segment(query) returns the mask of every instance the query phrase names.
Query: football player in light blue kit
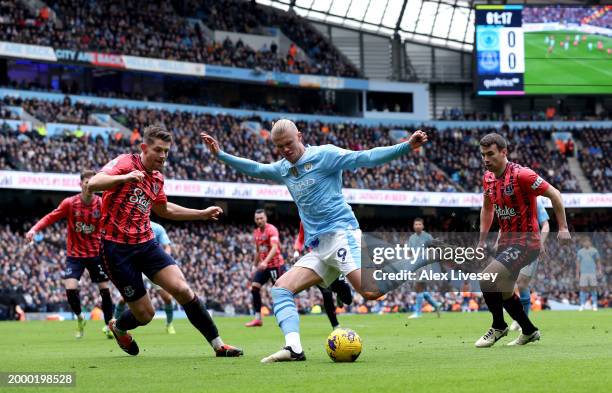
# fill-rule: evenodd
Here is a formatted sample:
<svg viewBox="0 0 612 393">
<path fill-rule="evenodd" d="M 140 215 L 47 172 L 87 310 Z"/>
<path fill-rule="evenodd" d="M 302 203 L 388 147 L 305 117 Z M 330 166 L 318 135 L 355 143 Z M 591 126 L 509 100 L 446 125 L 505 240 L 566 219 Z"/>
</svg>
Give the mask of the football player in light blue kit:
<svg viewBox="0 0 612 393">
<path fill-rule="evenodd" d="M 549 220 L 549 216 L 545 208 L 541 196 L 536 201 L 537 218 L 541 233 L 541 250 L 539 258 L 521 269 L 516 283 L 519 293 L 519 297 L 525 312 L 528 316 L 531 306 L 531 294 L 529 286 L 530 281 L 535 278 L 539 261 L 539 260 L 545 256 L 546 252 L 544 245 L 550 231 Z M 516 331 L 520 330 L 520 327 L 516 321 L 513 321 L 510 327 L 510 330 Z"/>
<path fill-rule="evenodd" d="M 413 227 L 414 233 L 408 238 L 408 245 L 411 250 L 424 249 L 428 243 L 432 241 L 433 237 L 428 232 L 424 231 L 424 220 L 421 218 L 416 218 L 413 222 Z M 433 307 L 436 312 L 438 317 L 440 317 L 440 304 L 433 299 L 428 291 L 426 291 L 426 286 L 424 282 L 416 282 L 415 287 L 416 291 L 415 312 L 408 318 L 412 319 L 421 317 L 423 301 L 425 300 Z"/>
<path fill-rule="evenodd" d="M 213 155 L 235 169 L 250 176 L 274 181 L 286 185 L 297 206 L 305 232 L 305 244 L 312 250 L 299 260 L 289 271 L 279 278 L 271 291 L 273 310 L 279 325 L 285 336 L 286 345 L 279 351 L 263 359 L 262 363 L 282 361 L 305 360 L 299 333 L 299 318 L 294 299 L 294 295 L 315 285 L 329 286 L 341 273 L 345 276 L 356 291 L 369 300 L 377 299 L 383 293 L 363 291 L 361 283 L 361 233 L 356 217 L 342 194 L 342 170 L 363 167 L 373 167 L 396 159 L 427 142 L 427 135 L 421 131 L 415 131 L 407 142 L 363 151 L 350 151 L 332 145 L 316 146 L 304 146 L 301 134 L 291 120 L 281 119 L 274 124 L 271 134 L 272 141 L 284 159 L 273 163 L 265 164 L 233 156 L 220 150 L 218 143 L 213 137 L 203 132 L 201 136 Z"/>
<path fill-rule="evenodd" d="M 172 296 L 159 286 L 155 284 L 143 275 L 143 279 L 147 285 L 147 286 L 156 290 L 164 302 L 164 310 L 166 314 L 166 332 L 169 334 L 176 334 L 176 331 L 173 325 L 173 311 L 174 307 L 172 301 Z M 166 253 L 170 255 L 172 251 L 171 242 L 164 227 L 156 222 L 151 221 L 151 228 L 157 241 Z M 115 318 L 118 319 L 125 309 L 125 302 L 122 298 L 118 303 L 115 312 Z"/>
<path fill-rule="evenodd" d="M 587 298 L 589 289 L 591 293 L 592 310 L 597 312 L 598 308 L 597 305 L 598 299 L 597 288 L 597 271 L 601 275 L 603 275 L 602 268 L 600 261 L 600 255 L 598 251 L 593 245 L 591 239 L 585 235 L 581 241 L 582 248 L 578 250 L 576 264 L 576 276 L 579 281 L 580 293 L 579 292 L 580 302 L 580 306 L 579 311 L 583 311 Z"/>
</svg>

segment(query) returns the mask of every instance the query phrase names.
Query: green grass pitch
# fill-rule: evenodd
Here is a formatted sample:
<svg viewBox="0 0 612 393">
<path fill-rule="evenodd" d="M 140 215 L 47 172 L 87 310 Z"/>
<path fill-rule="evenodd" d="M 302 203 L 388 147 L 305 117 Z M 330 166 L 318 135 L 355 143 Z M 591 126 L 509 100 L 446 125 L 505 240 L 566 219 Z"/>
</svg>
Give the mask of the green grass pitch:
<svg viewBox="0 0 612 393">
<path fill-rule="evenodd" d="M 89 320 L 84 339 L 73 339 L 74 322 L 0 322 L 1 371 L 68 371 L 76 373 L 76 388 L 14 388 L 0 387 L 0 392 L 147 392 L 380 392 L 609 392 L 612 380 L 612 311 L 544 312 L 531 314 L 542 331 L 542 341 L 522 347 L 508 347 L 504 345 L 518 334 L 513 332 L 490 349 L 477 349 L 472 345 L 490 324 L 489 313 L 446 313 L 439 319 L 432 315 L 410 321 L 405 314 L 340 316 L 341 325 L 357 330 L 364 342 L 364 350 L 356 363 L 333 363 L 325 353 L 324 342 L 331 329 L 325 316 L 302 317 L 302 338 L 308 361 L 296 363 L 259 364 L 261 358 L 280 348 L 284 340 L 272 317 L 265 318 L 264 328 L 250 329 L 242 327 L 247 318 L 215 318 L 226 342 L 244 347 L 245 356 L 237 359 L 215 358 L 208 346 L 186 320 L 175 321 L 178 334 L 172 336 L 165 334 L 162 321 L 156 320 L 134 332 L 141 349 L 141 354 L 134 358 L 123 353 L 113 340 L 106 339 L 100 331 L 102 323 Z"/>
<path fill-rule="evenodd" d="M 525 93 L 533 94 L 612 94 L 612 55 L 608 54 L 607 50 L 612 48 L 612 38 L 599 35 L 586 35 L 586 41 L 582 39 L 585 34 L 574 31 L 545 31 L 525 33 L 525 72 L 524 77 Z M 548 45 L 545 41 L 545 36 L 555 36 L 554 48 L 551 54 L 547 52 Z M 566 41 L 566 36 L 570 36 L 569 47 L 566 51 L 559 43 Z M 579 44 L 575 47 L 573 43 L 576 35 L 580 35 Z M 597 49 L 598 40 L 602 42 L 604 50 Z M 592 43 L 592 50 L 588 50 L 588 43 Z"/>
</svg>

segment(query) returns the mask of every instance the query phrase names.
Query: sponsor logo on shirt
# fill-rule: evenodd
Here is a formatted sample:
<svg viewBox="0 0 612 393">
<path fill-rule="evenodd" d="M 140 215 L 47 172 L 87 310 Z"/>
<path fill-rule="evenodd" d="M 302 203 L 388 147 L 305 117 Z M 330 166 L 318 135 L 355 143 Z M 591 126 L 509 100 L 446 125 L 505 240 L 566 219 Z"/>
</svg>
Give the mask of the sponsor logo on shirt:
<svg viewBox="0 0 612 393">
<path fill-rule="evenodd" d="M 130 202 L 135 203 L 138 210 L 144 213 L 148 213 L 151 204 L 151 200 L 149 200 L 143 190 L 137 187 L 133 191 L 132 195 L 128 199 Z"/>
<path fill-rule="evenodd" d="M 500 207 L 496 204 L 494 204 L 494 208 L 497 215 L 499 219 L 505 220 L 510 219 L 515 216 L 516 216 L 516 213 L 514 208 L 510 208 L 506 206 L 502 208 Z"/>
<path fill-rule="evenodd" d="M 535 190 L 543 183 L 543 179 L 540 177 L 538 177 L 531 186 L 532 189 Z"/>
<path fill-rule="evenodd" d="M 95 230 L 95 225 L 91 224 L 87 224 L 82 222 L 77 221 L 75 224 L 75 232 L 79 233 L 90 234 L 94 232 Z"/>
</svg>

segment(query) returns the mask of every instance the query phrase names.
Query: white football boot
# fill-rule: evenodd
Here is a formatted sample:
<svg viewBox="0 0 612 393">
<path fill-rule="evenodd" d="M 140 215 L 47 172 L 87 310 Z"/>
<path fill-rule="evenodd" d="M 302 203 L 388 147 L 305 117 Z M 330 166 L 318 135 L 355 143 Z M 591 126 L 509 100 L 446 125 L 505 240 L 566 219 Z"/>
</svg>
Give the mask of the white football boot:
<svg viewBox="0 0 612 393">
<path fill-rule="evenodd" d="M 492 326 L 483 336 L 476 341 L 475 346 L 478 348 L 485 348 L 493 346 L 497 341 L 508 334 L 509 329 L 507 327 L 503 330 L 494 329 Z"/>
</svg>

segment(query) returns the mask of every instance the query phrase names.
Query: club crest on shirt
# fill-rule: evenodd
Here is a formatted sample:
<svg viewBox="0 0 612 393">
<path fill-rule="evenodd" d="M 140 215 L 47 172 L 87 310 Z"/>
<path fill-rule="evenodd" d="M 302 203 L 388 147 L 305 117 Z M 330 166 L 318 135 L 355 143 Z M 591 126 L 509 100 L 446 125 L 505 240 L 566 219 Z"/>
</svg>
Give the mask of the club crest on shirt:
<svg viewBox="0 0 612 393">
<path fill-rule="evenodd" d="M 153 184 L 152 189 L 154 194 L 157 194 L 159 191 L 159 185 L 157 184 Z"/>
<path fill-rule="evenodd" d="M 100 210 L 96 209 L 97 210 L 93 210 L 92 215 L 95 218 L 100 218 L 101 214 Z"/>
<path fill-rule="evenodd" d="M 512 184 L 510 184 L 505 187 L 504 192 L 505 195 L 510 196 L 514 194 L 514 185 Z"/>
<path fill-rule="evenodd" d="M 81 216 L 81 212 L 79 210 L 75 210 L 74 212 L 74 216 L 76 217 L 80 217 Z"/>
<path fill-rule="evenodd" d="M 292 176 L 297 177 L 298 175 L 298 171 L 296 167 L 291 167 L 289 171 L 290 172 Z"/>
<path fill-rule="evenodd" d="M 304 164 L 304 170 L 308 172 L 309 171 L 313 168 L 313 167 L 312 163 L 308 162 L 309 163 Z"/>
</svg>

